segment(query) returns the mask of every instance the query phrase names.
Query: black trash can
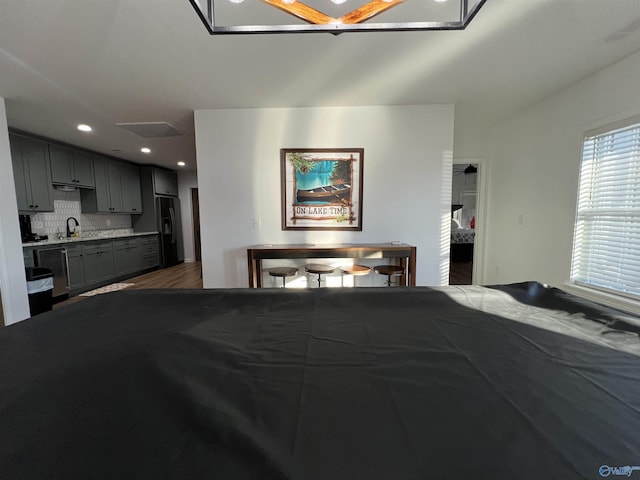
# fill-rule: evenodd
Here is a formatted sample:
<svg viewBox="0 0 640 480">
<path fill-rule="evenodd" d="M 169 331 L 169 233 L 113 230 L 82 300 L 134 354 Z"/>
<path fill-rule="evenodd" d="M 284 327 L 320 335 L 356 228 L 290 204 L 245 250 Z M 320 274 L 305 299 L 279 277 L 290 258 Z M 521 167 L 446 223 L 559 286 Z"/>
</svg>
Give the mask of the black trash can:
<svg viewBox="0 0 640 480">
<path fill-rule="evenodd" d="M 42 267 L 26 267 L 27 290 L 31 316 L 52 310 L 53 273 L 50 269 Z"/>
</svg>

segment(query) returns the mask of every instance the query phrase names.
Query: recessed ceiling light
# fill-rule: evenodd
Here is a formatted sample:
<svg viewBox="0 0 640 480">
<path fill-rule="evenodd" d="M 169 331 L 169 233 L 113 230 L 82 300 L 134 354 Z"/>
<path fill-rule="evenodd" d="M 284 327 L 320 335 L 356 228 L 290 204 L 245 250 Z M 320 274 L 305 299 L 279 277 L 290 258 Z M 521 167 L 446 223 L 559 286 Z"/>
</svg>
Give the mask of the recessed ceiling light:
<svg viewBox="0 0 640 480">
<path fill-rule="evenodd" d="M 178 161 L 177 164 L 179 166 L 183 167 L 187 164 L 183 161 Z"/>
<path fill-rule="evenodd" d="M 86 124 L 79 124 L 77 127 L 78 130 L 85 132 L 90 132 L 92 131 L 92 127 Z"/>
<path fill-rule="evenodd" d="M 141 152 L 147 154 L 151 153 L 151 149 L 147 147 L 144 147 L 140 149 Z"/>
</svg>

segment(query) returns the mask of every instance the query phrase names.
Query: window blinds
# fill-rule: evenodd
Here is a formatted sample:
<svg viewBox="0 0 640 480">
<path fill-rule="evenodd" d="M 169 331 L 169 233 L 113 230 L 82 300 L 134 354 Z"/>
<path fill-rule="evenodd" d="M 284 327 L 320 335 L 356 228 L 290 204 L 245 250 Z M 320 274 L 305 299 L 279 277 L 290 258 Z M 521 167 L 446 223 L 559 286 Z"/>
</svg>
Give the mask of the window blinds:
<svg viewBox="0 0 640 480">
<path fill-rule="evenodd" d="M 640 299 L 640 123 L 589 136 L 584 139 L 572 260 L 571 281 L 576 284 Z"/>
</svg>

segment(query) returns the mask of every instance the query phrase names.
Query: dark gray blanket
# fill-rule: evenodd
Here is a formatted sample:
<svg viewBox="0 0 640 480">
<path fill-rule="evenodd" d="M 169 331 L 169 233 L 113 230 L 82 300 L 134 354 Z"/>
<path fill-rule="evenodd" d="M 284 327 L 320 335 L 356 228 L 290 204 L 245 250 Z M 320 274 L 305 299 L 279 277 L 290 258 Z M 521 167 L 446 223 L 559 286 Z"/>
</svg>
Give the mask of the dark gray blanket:
<svg viewBox="0 0 640 480">
<path fill-rule="evenodd" d="M 633 479 L 640 476 L 632 467 L 640 464 L 640 358 L 631 352 L 638 344 L 637 330 L 626 317 L 534 283 L 498 287 L 388 288 L 286 290 L 155 290 L 125 291 L 94 297 L 0 330 L 0 479 L 294 479 L 307 480 L 368 479 L 597 479 L 611 467 L 629 467 Z M 571 336 L 549 330 L 555 319 Z"/>
</svg>

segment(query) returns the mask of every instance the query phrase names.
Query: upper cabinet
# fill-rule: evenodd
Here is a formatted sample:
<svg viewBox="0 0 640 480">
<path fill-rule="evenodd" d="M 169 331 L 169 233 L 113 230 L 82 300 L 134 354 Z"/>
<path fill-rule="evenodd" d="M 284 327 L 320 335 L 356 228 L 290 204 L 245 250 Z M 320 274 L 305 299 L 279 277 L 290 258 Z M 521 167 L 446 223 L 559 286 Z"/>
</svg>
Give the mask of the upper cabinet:
<svg viewBox="0 0 640 480">
<path fill-rule="evenodd" d="M 142 213 L 142 206 L 139 168 L 134 165 L 109 159 L 104 157 L 95 156 L 93 161 L 95 177 L 95 190 L 81 190 L 81 205 L 83 213 Z"/>
<path fill-rule="evenodd" d="M 142 213 L 142 204 L 141 183 L 140 168 L 135 165 L 129 164 L 120 164 L 120 176 L 122 188 L 122 194 L 123 212 L 130 213 L 138 214 Z"/>
<path fill-rule="evenodd" d="M 135 164 L 96 154 L 83 150 L 26 135 L 20 132 L 9 132 L 10 144 L 18 208 L 20 212 L 29 213 L 54 211 L 53 201 L 54 195 L 53 186 L 70 186 L 79 187 L 81 202 L 82 213 L 110 213 L 143 214 L 141 178 L 141 168 Z M 177 196 L 177 175 L 169 170 L 160 170 L 158 185 L 164 195 Z"/>
<path fill-rule="evenodd" d="M 171 170 L 167 170 L 158 168 L 153 168 L 153 175 L 154 191 L 156 195 L 164 195 L 178 197 L 178 188 L 177 173 Z"/>
<path fill-rule="evenodd" d="M 122 213 L 122 190 L 119 167 L 119 163 L 103 157 L 95 156 L 94 159 L 95 184 L 95 190 L 81 190 L 81 205 L 83 213 Z"/>
<path fill-rule="evenodd" d="M 86 152 L 65 147 L 53 144 L 49 144 L 49 153 L 51 168 L 52 180 L 54 184 L 61 185 L 69 185 L 87 188 L 95 188 L 93 156 Z"/>
<path fill-rule="evenodd" d="M 53 203 L 53 193 L 47 143 L 18 135 L 10 134 L 10 146 L 18 206 L 18 210 L 24 212 L 49 212 L 54 210 Z"/>
</svg>

